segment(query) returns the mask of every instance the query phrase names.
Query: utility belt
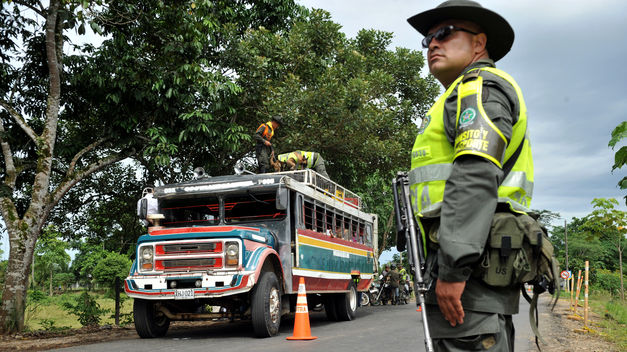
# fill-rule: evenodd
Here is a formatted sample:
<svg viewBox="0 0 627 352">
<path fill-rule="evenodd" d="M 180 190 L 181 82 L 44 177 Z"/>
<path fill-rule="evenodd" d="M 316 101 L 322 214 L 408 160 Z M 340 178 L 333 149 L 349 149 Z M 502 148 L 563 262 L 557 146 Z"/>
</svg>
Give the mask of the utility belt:
<svg viewBox="0 0 627 352">
<path fill-rule="evenodd" d="M 493 218 L 490 231 L 484 251 L 470 276 L 491 286 L 498 287 L 518 287 L 525 283 L 532 284 L 541 284 L 545 290 L 554 291 L 559 275 L 553 246 L 542 226 L 530 215 L 505 211 L 497 211 Z M 428 251 L 433 254 L 438 248 L 439 219 L 430 219 L 424 226 L 428 239 Z"/>
<path fill-rule="evenodd" d="M 554 249 L 548 237 L 546 230 L 538 223 L 536 218 L 524 213 L 515 213 L 508 211 L 497 211 L 493 218 L 489 235 L 483 253 L 470 276 L 492 287 L 511 287 L 520 288 L 524 298 L 530 303 L 529 314 L 530 326 L 536 337 L 536 344 L 539 348 L 538 339 L 544 342 L 539 332 L 537 307 L 538 295 L 546 291 L 552 294 L 558 293 L 553 303 L 553 309 L 559 296 L 559 266 L 554 254 Z M 429 239 L 428 250 L 430 254 L 436 253 L 438 246 L 437 242 L 439 226 L 439 219 L 432 220 L 424 228 Z M 427 271 L 437 270 L 437 255 L 428 255 L 427 260 Z M 527 284 L 533 287 L 533 297 L 530 297 L 523 285 Z M 429 278 L 433 279 L 438 273 L 432 273 Z"/>
</svg>

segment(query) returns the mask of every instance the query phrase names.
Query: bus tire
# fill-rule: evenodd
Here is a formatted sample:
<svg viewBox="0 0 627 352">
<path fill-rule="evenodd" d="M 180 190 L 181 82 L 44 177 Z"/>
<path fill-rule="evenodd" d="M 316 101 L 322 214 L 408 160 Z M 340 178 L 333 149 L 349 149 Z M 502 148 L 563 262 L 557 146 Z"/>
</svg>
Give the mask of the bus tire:
<svg viewBox="0 0 627 352">
<path fill-rule="evenodd" d="M 135 327 L 138 334 L 141 338 L 151 338 L 162 337 L 167 333 L 170 323 L 170 319 L 162 313 L 155 310 L 155 301 L 140 299 L 135 298 L 133 305 L 133 314 Z"/>
<path fill-rule="evenodd" d="M 326 315 L 328 320 L 331 321 L 337 321 L 339 320 L 337 314 L 336 304 L 337 296 L 339 295 L 333 294 L 327 294 L 324 301 L 324 306 Z"/>
<path fill-rule="evenodd" d="M 262 272 L 260 279 L 255 287 L 252 297 L 251 306 L 251 313 L 253 329 L 256 336 L 262 338 L 278 335 L 281 319 L 281 294 L 277 277 L 275 273 L 270 271 Z"/>
<path fill-rule="evenodd" d="M 357 290 L 354 283 L 352 281 L 349 285 L 349 292 L 338 295 L 336 301 L 336 312 L 338 320 L 343 321 L 349 321 L 355 319 L 355 314 L 357 307 Z"/>
</svg>

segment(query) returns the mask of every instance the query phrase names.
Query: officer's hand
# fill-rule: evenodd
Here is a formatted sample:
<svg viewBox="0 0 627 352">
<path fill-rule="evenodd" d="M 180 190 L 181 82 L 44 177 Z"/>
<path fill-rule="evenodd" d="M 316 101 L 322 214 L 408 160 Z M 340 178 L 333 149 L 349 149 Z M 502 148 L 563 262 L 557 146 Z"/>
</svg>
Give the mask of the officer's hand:
<svg viewBox="0 0 627 352">
<path fill-rule="evenodd" d="M 461 297 L 464 290 L 466 282 L 448 282 L 438 279 L 436 286 L 436 296 L 439 307 L 445 318 L 453 327 L 459 324 L 463 324 L 463 319 L 465 315 L 461 301 Z"/>
<path fill-rule="evenodd" d="M 272 145 L 271 142 L 270 142 L 266 140 L 265 142 L 264 140 L 264 144 L 267 146 L 271 146 Z"/>
</svg>

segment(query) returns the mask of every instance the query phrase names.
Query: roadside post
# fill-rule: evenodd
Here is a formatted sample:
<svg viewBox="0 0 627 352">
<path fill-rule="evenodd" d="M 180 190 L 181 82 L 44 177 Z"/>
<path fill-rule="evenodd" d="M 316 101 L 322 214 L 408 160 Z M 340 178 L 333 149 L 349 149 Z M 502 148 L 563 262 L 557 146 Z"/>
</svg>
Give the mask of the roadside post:
<svg viewBox="0 0 627 352">
<path fill-rule="evenodd" d="M 589 261 L 585 261 L 585 272 L 584 291 L 585 289 L 584 298 L 584 329 L 588 328 L 587 322 L 588 324 L 588 304 L 589 282 Z"/>
</svg>

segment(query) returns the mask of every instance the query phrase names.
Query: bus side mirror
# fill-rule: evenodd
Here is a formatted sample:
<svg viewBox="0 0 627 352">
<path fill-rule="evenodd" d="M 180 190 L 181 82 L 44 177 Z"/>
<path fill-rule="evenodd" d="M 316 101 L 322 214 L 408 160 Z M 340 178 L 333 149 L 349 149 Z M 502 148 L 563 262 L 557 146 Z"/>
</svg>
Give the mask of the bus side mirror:
<svg viewBox="0 0 627 352">
<path fill-rule="evenodd" d="M 138 213 L 139 218 L 143 220 L 146 219 L 147 215 L 148 201 L 146 198 L 142 198 L 141 200 L 140 198 L 140 204 L 139 208 Z"/>
<path fill-rule="evenodd" d="M 276 209 L 281 210 L 286 210 L 288 206 L 288 190 L 285 188 L 279 187 L 276 192 L 276 200 L 275 205 Z"/>
</svg>

